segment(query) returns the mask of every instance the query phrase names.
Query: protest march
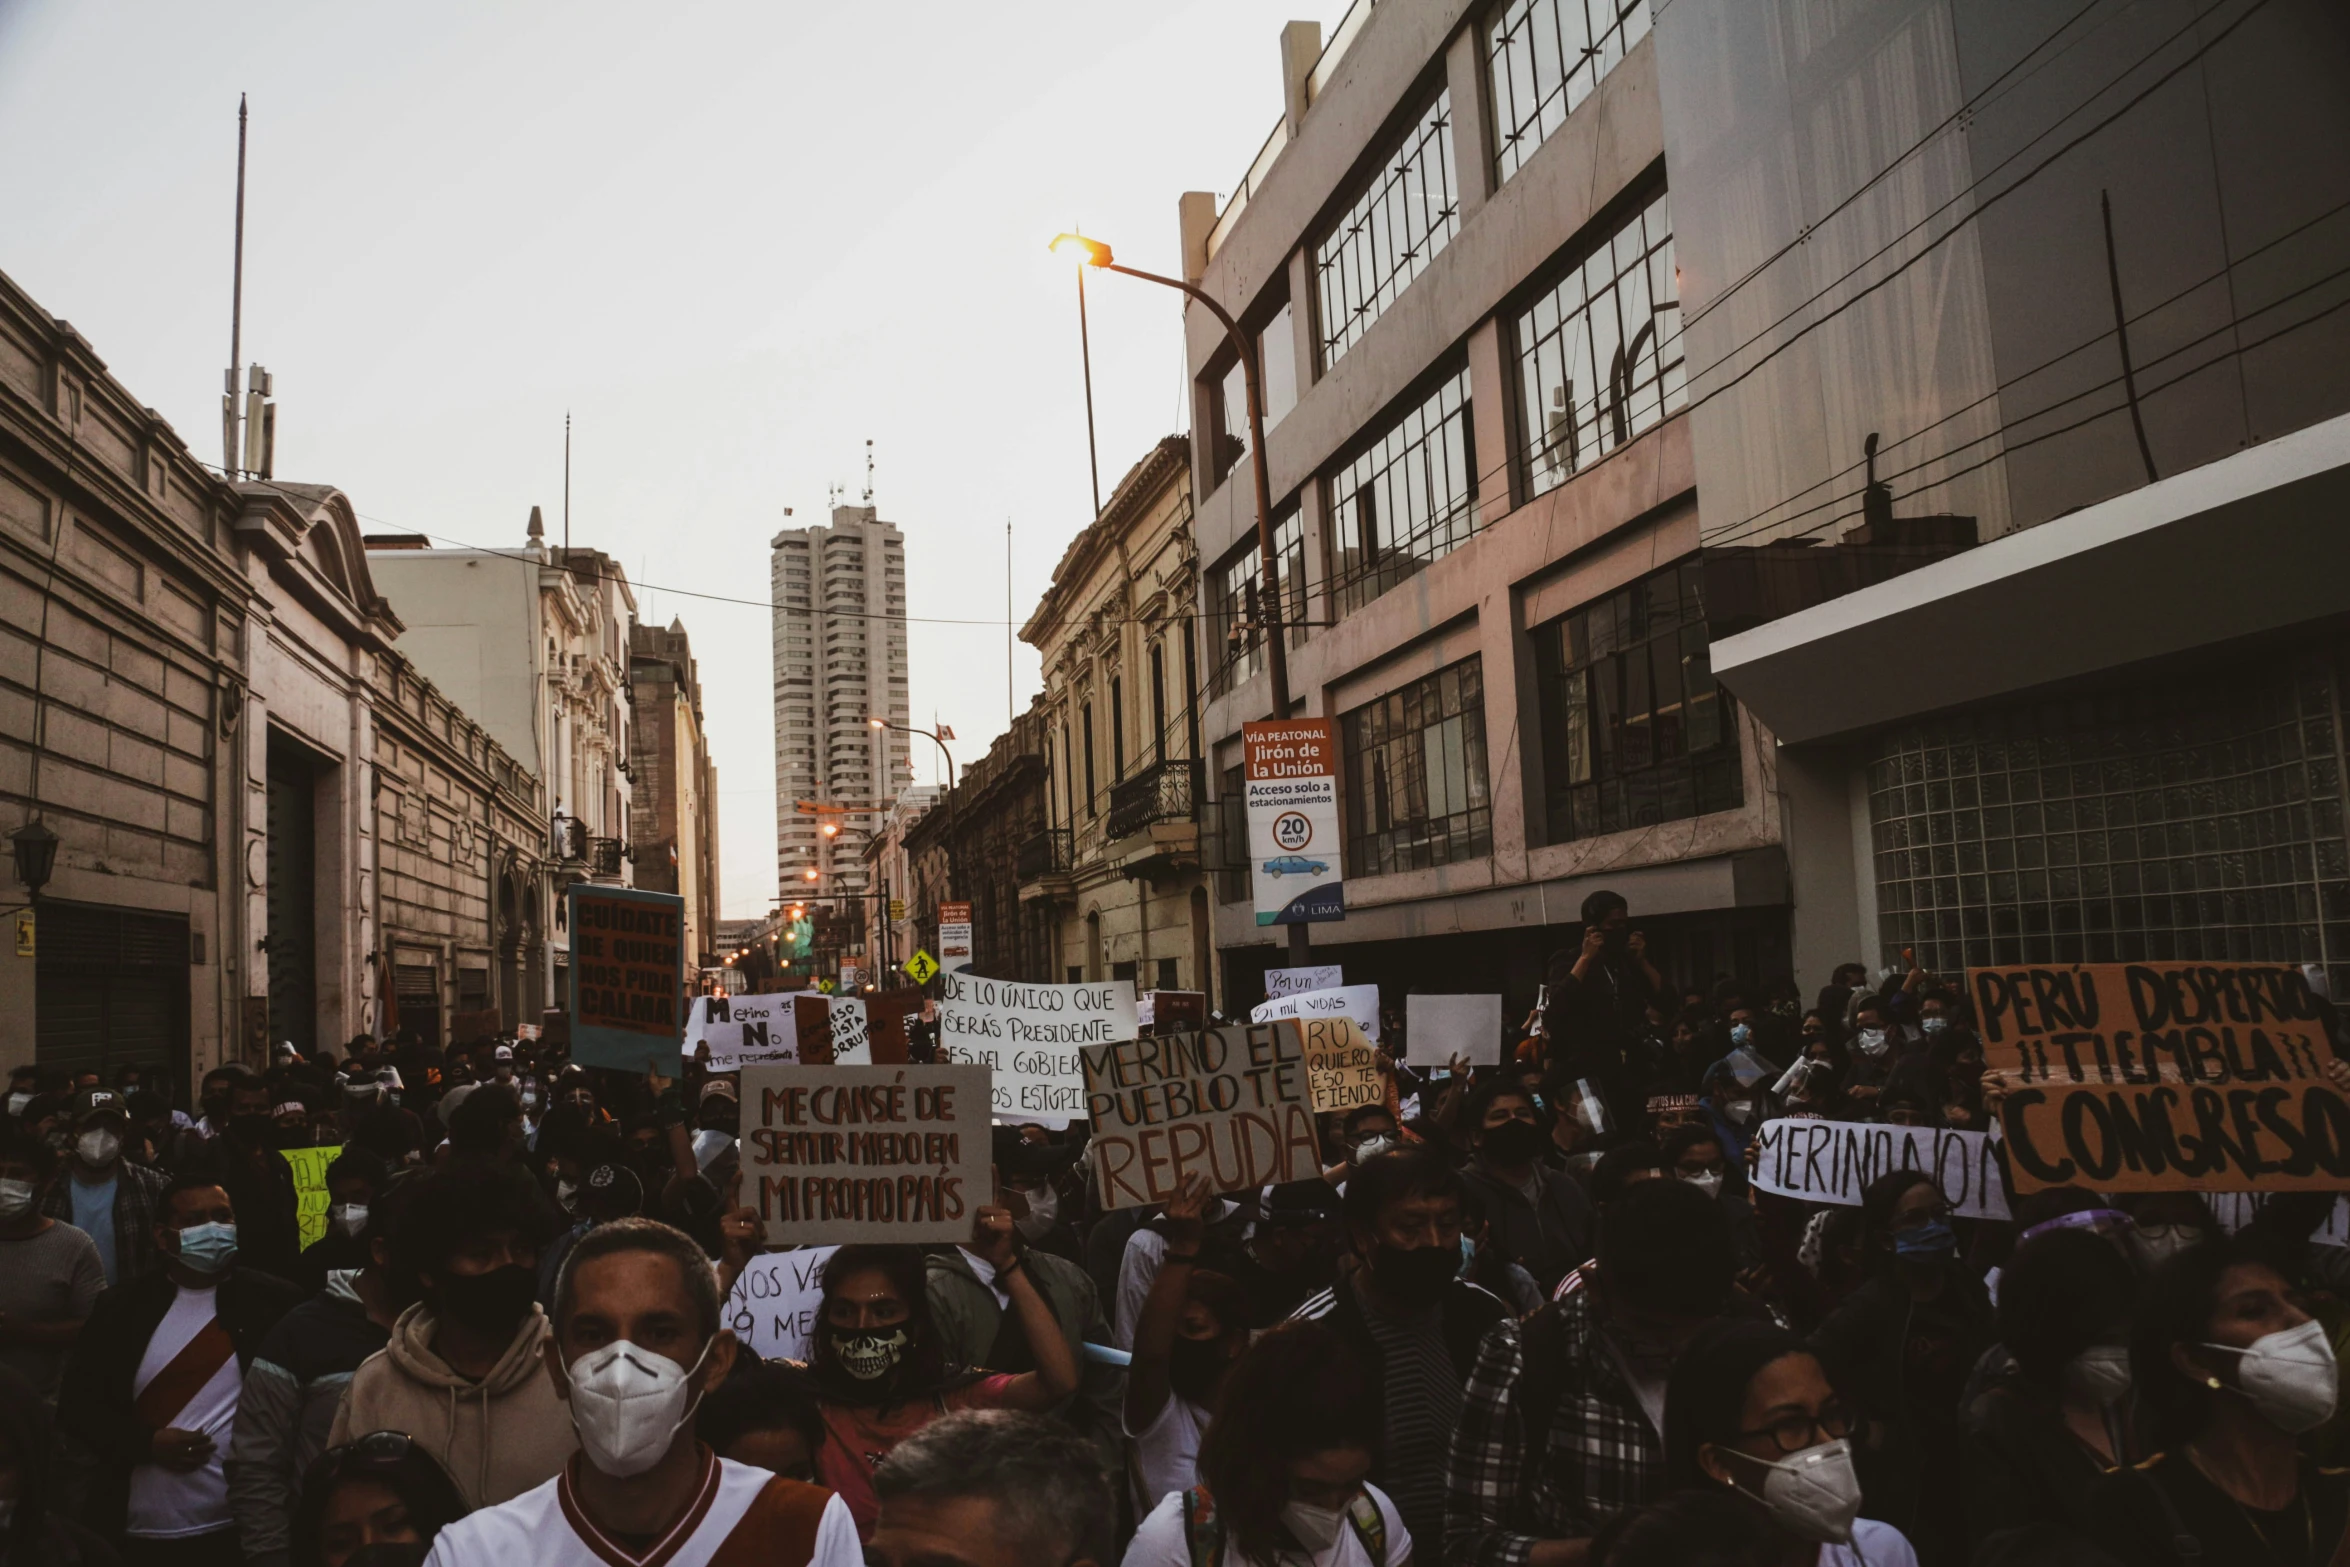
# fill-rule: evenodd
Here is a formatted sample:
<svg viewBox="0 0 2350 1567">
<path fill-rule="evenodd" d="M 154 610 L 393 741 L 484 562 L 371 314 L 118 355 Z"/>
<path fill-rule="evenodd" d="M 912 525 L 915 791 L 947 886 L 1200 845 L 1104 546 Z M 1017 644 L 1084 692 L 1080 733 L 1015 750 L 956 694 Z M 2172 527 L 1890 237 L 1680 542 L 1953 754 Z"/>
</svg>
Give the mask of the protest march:
<svg viewBox="0 0 2350 1567">
<path fill-rule="evenodd" d="M 856 1563 L 915 1460 L 960 1465 L 1012 1503 L 1043 1478 L 990 1480 L 990 1430 L 1052 1460 L 1099 1522 L 1102 1566 L 1177 1567 L 1212 1506 L 1252 1562 L 1453 1567 L 1601 1560 L 1688 1516 L 1782 1541 L 1754 1566 L 2149 1562 L 2148 1516 L 2216 1562 L 2329 1562 L 2350 1524 L 2338 1348 L 2350 1327 L 2350 1074 L 2322 971 L 2281 964 L 1835 969 L 1807 1000 L 1791 980 L 1676 988 L 1649 964 L 1627 900 L 1598 892 L 1521 1019 L 1496 994 L 1396 992 L 1352 965 L 1273 971 L 1245 1008 L 1115 983 L 1013 984 L 956 968 L 918 994 L 710 993 L 656 1006 L 658 941 L 614 952 L 597 1025 L 432 1048 L 407 1032 L 205 1073 L 185 1114 L 155 1076 L 14 1069 L 0 1146 L 0 1459 L 28 1479 L 0 1518 L 5 1561 L 398 1565 L 483 1559 L 649 1561 L 656 1530 L 703 1542 L 678 1560 Z M 583 922 L 598 938 L 664 928 L 643 897 Z M 575 1498 L 643 1498 L 644 1533 L 616 1536 Z M 2220 1472 L 2273 1487 L 2278 1509 L 2218 1505 Z"/>
</svg>

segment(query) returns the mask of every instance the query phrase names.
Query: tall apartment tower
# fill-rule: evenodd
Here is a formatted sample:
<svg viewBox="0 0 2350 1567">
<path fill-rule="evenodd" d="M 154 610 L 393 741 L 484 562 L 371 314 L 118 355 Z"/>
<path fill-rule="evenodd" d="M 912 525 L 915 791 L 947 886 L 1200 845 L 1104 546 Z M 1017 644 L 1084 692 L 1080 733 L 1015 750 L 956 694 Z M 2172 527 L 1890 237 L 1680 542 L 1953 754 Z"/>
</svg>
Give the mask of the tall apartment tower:
<svg viewBox="0 0 2350 1567">
<path fill-rule="evenodd" d="M 910 722 L 903 535 L 870 506 L 835 505 L 829 525 L 780 531 L 771 542 L 779 894 L 784 898 L 863 893 L 867 881 L 863 847 L 911 778 L 908 733 L 872 727 L 874 716 L 903 727 Z M 845 806 L 844 815 L 802 812 L 802 801 Z M 841 826 L 838 837 L 820 831 L 827 821 Z"/>
</svg>

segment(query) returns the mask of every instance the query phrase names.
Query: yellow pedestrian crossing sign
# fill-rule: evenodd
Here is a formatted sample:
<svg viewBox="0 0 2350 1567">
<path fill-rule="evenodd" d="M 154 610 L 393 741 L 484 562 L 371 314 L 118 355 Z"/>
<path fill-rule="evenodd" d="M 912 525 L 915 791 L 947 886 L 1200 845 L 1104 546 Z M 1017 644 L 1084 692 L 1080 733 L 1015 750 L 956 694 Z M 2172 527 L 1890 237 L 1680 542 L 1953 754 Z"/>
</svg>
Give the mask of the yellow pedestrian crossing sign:
<svg viewBox="0 0 2350 1567">
<path fill-rule="evenodd" d="M 925 950 L 918 949 L 904 965 L 904 971 L 917 985 L 924 984 L 939 971 L 939 966 L 934 958 Z"/>
</svg>

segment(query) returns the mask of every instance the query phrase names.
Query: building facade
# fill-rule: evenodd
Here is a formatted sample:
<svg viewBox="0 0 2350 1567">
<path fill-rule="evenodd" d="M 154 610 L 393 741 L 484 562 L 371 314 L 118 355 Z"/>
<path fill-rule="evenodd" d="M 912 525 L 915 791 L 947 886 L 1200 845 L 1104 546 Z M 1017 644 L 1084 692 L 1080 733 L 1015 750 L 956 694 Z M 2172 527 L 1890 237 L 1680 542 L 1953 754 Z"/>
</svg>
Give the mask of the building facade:
<svg viewBox="0 0 2350 1567">
<path fill-rule="evenodd" d="M 629 766 L 634 886 L 674 894 L 684 899 L 688 950 L 704 968 L 718 961 L 718 800 L 716 771 L 706 745 L 698 670 L 683 623 L 675 621 L 666 629 L 637 625 L 632 634 L 631 676 L 634 709 Z"/>
<path fill-rule="evenodd" d="M 1695 0 L 1664 11 L 1653 39 L 1677 209 L 1692 439 L 1717 676 L 1779 739 L 1775 782 L 1795 874 L 1794 956 L 1806 976 L 1847 958 L 1892 964 L 1906 951 L 1941 973 L 1992 963 L 2258 960 L 2321 964 L 2350 984 L 2350 864 L 2342 826 L 2350 571 L 2350 16 L 2320 0 L 2226 1 L 2182 35 L 2167 18 L 2125 9 L 2084 25 L 2036 9 L 1870 0 L 1826 14 L 1787 0 Z"/>
<path fill-rule="evenodd" d="M 939 905 L 948 901 L 968 902 L 972 915 L 972 972 L 986 977 L 1031 982 L 1051 981 L 1057 945 L 1051 914 L 1036 900 L 1023 897 L 1018 869 L 1022 851 L 1048 827 L 1043 703 L 1041 697 L 1015 718 L 1013 724 L 904 835 L 908 885 L 907 912 L 916 946 L 938 956 Z"/>
<path fill-rule="evenodd" d="M 911 777 L 908 726 L 910 721 L 903 534 L 870 506 L 835 506 L 827 525 L 781 531 L 770 541 L 779 886 L 785 896 L 815 892 L 860 897 L 867 889 L 862 846 Z M 874 717 L 901 728 L 875 728 Z M 830 836 L 819 829 L 829 823 L 841 831 Z"/>
<path fill-rule="evenodd" d="M 873 836 L 864 843 L 867 883 L 872 890 L 864 902 L 866 913 L 865 955 L 877 986 L 892 988 L 903 965 L 922 944 L 924 933 L 918 919 L 925 902 L 914 892 L 916 879 L 907 837 L 916 823 L 937 804 L 944 791 L 939 785 L 915 785 L 902 790 Z"/>
<path fill-rule="evenodd" d="M 1345 920 L 1311 927 L 1315 962 L 1352 962 L 1393 989 L 1500 990 L 1513 1017 L 1532 1004 L 1548 956 L 1577 939 L 1581 900 L 1603 886 L 1628 897 L 1654 960 L 1681 983 L 1785 972 L 1789 962 L 1789 886 L 1770 737 L 1711 675 L 1662 111 L 1648 5 L 1588 8 L 1579 0 L 1394 0 L 1354 5 L 1325 49 L 1305 23 L 1283 33 L 1286 113 L 1232 199 L 1183 198 L 1184 270 L 1239 319 L 1262 372 L 1273 545 L 1294 715 L 1330 718 L 1340 737 Z M 1206 700 L 1202 755 L 1223 828 L 1214 920 L 1229 1009 L 1253 1002 L 1283 929 L 1255 925 L 1240 811 L 1241 723 L 1271 716 L 1254 492 L 1240 362 L 1212 314 L 1186 312 Z"/>
<path fill-rule="evenodd" d="M 1046 594 L 1022 632 L 1043 662 L 1042 734 L 1047 761 L 1046 828 L 1020 846 L 1016 869 L 1020 897 L 1048 934 L 1049 960 L 1035 979 L 1069 982 L 1129 979 L 1141 989 L 1214 989 L 1212 914 L 1201 854 L 1201 823 L 1206 803 L 1199 753 L 1200 652 L 1194 615 L 1199 586 L 1192 532 L 1190 442 L 1179 435 L 1159 442 L 1120 482 L 1100 516 L 1067 547 Z"/>
</svg>

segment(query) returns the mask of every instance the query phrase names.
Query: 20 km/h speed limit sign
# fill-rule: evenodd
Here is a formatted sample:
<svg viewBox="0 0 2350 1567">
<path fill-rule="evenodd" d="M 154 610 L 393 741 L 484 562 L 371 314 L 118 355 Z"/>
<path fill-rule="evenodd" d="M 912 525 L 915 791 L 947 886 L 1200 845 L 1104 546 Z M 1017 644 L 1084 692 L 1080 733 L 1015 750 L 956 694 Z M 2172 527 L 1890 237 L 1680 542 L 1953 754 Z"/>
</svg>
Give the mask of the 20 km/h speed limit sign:
<svg viewBox="0 0 2350 1567">
<path fill-rule="evenodd" d="M 1343 920 L 1344 914 L 1337 793 L 1337 740 L 1331 721 L 1312 719 L 1244 724 L 1244 782 L 1256 916 L 1259 926 Z"/>
</svg>

